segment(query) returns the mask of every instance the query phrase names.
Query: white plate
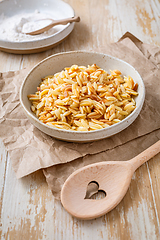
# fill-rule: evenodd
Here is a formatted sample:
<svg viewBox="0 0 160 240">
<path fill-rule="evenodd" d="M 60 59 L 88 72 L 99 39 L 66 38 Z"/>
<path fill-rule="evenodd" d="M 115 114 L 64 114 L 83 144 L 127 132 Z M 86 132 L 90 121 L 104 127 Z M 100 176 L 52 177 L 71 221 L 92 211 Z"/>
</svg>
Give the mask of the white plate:
<svg viewBox="0 0 160 240">
<path fill-rule="evenodd" d="M 45 59 L 38 64 L 29 72 L 22 85 L 20 91 L 20 101 L 23 108 L 29 120 L 38 128 L 42 131 L 49 135 L 62 140 L 76 142 L 87 142 L 94 141 L 105 138 L 109 137 L 121 131 L 126 128 L 136 119 L 140 112 L 144 102 L 145 94 L 145 89 L 143 81 L 141 77 L 137 71 L 129 64 L 119 59 L 110 56 L 105 54 L 81 51 L 73 51 L 64 53 L 56 54 Z M 136 109 L 128 116 L 122 121 L 107 128 L 102 129 L 98 130 L 85 132 L 77 131 L 63 130 L 50 127 L 40 121 L 31 110 L 31 104 L 27 96 L 30 94 L 35 92 L 40 83 L 42 78 L 48 75 L 51 75 L 61 71 L 66 67 L 69 67 L 74 64 L 81 65 L 85 66 L 95 64 L 107 71 L 117 69 L 121 71 L 122 75 L 126 76 L 130 75 L 133 79 L 135 83 L 138 83 L 138 95 L 135 99 L 136 103 Z"/>
<path fill-rule="evenodd" d="M 0 17 L 3 13 L 7 18 L 11 18 L 15 15 L 24 14 L 33 14 L 37 11 L 43 14 L 47 14 L 53 18 L 54 19 L 61 19 L 71 17 L 75 16 L 74 15 L 74 11 L 71 6 L 64 2 L 60 0 L 29 0 L 25 1 L 19 0 L 7 0 L 0 2 Z M 12 40 L 0 39 L 0 50 L 7 51 L 5 52 L 24 54 L 39 52 L 44 51 L 48 49 L 53 47 L 61 42 L 70 34 L 74 27 L 74 23 L 69 23 L 66 25 L 61 25 L 57 26 L 57 29 L 55 29 L 55 33 L 42 39 L 36 40 L 32 39 L 34 40 L 29 41 L 29 40 L 17 42 Z"/>
</svg>

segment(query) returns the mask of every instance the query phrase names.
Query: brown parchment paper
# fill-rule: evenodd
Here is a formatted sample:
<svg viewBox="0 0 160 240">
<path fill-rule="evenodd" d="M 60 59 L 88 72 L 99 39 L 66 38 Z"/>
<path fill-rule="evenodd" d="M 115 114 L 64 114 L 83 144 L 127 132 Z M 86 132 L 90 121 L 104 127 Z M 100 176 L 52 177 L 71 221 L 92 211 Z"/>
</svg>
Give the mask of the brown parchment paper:
<svg viewBox="0 0 160 240">
<path fill-rule="evenodd" d="M 134 66 L 141 75 L 144 81 L 146 89 L 146 99 L 142 110 L 139 116 L 131 126 L 114 136 L 100 141 L 83 144 L 63 142 L 55 139 L 43 133 L 31 124 L 25 116 L 19 101 L 19 90 L 22 82 L 29 70 L 25 69 L 17 72 L 0 73 L 0 135 L 10 155 L 12 161 L 12 165 L 18 178 L 25 176 L 39 169 L 45 169 L 44 171 L 47 181 L 55 196 L 59 196 L 59 194 L 61 187 L 68 175 L 76 169 L 84 165 L 101 160 L 110 160 L 113 154 L 115 159 L 120 156 L 121 149 L 126 152 L 122 160 L 126 160 L 136 153 L 138 153 L 137 144 L 140 138 L 145 135 L 153 132 L 154 137 L 151 139 L 159 138 L 154 136 L 156 135 L 160 126 L 160 67 L 160 50 L 158 47 L 145 44 L 140 41 L 132 35 L 128 33 L 121 38 L 119 42 L 107 45 L 98 51 L 109 54 L 124 60 Z"/>
<path fill-rule="evenodd" d="M 160 129 L 152 132 L 141 137 L 132 140 L 128 142 L 121 145 L 117 146 L 112 149 L 98 153 L 99 154 L 90 155 L 86 155 L 86 156 L 67 163 L 55 165 L 51 167 L 42 170 L 46 178 L 46 180 L 55 198 L 60 200 L 60 195 L 61 189 L 65 181 L 69 176 L 71 174 L 76 170 L 80 168 L 89 164 L 90 164 L 103 161 L 125 161 L 130 159 L 134 157 L 146 149 L 160 139 Z"/>
</svg>

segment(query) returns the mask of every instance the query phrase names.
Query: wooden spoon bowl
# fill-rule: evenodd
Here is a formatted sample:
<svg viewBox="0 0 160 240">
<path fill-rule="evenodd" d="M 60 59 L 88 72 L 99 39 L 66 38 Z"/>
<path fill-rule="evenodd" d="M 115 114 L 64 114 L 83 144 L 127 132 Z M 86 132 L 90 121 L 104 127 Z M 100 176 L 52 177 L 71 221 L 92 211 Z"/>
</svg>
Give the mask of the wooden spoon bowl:
<svg viewBox="0 0 160 240">
<path fill-rule="evenodd" d="M 89 165 L 78 170 L 71 174 L 64 184 L 62 188 L 61 195 L 61 200 L 62 204 L 67 211 L 72 215 L 77 218 L 83 219 L 87 220 L 99 217 L 105 214 L 117 206 L 122 199 L 126 193 L 130 184 L 134 171 L 144 163 L 154 156 L 160 152 L 160 139 L 159 141 L 143 152 L 134 158 L 128 161 L 114 161 L 102 162 Z M 91 182 L 97 182 L 99 186 L 99 190 L 103 190 L 106 194 L 104 198 L 99 200 L 91 199 L 85 199 L 87 186 Z"/>
</svg>

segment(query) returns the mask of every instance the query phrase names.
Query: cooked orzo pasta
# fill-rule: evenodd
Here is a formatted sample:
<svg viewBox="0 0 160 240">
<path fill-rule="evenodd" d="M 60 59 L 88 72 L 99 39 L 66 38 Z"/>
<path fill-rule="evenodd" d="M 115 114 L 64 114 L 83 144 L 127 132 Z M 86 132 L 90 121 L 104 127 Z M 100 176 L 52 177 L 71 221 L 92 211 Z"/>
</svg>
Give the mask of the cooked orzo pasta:
<svg viewBox="0 0 160 240">
<path fill-rule="evenodd" d="M 32 102 L 31 110 L 36 114 L 40 121 L 55 128 L 78 131 L 89 131 L 101 129 L 108 127 L 121 121 L 133 111 L 136 107 L 134 97 L 138 95 L 137 91 L 138 85 L 134 83 L 133 79 L 129 76 L 123 76 L 119 70 L 114 70 L 109 73 L 99 67 L 95 64 L 87 67 L 74 65 L 66 68 L 60 72 L 53 75 L 45 76 L 37 89 L 37 93 L 28 95 L 29 100 Z"/>
</svg>

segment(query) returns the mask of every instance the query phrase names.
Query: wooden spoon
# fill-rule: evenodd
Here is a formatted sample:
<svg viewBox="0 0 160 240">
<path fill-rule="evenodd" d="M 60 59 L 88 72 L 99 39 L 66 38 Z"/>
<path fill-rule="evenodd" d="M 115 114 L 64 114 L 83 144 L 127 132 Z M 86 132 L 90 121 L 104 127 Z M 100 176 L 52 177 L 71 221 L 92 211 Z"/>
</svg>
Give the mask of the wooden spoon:
<svg viewBox="0 0 160 240">
<path fill-rule="evenodd" d="M 23 27 L 22 32 L 29 35 L 37 35 L 49 30 L 50 29 L 55 26 L 58 25 L 64 25 L 68 23 L 74 22 L 78 22 L 80 21 L 80 17 L 73 17 L 64 19 L 59 20 L 47 19 L 42 19 L 31 22 L 29 22 L 23 25 L 25 25 L 26 25 L 26 26 L 23 26 Z M 52 23 L 50 23 L 45 26 L 41 28 L 36 29 L 36 24 L 39 21 L 46 21 L 44 20 L 48 20 Z M 36 30 L 29 32 L 24 31 L 23 29 L 25 29 L 26 28 L 27 25 L 28 24 L 32 25 L 32 28 L 35 28 Z"/>
<path fill-rule="evenodd" d="M 105 214 L 117 206 L 122 199 L 126 193 L 130 184 L 133 173 L 138 168 L 144 163 L 153 157 L 160 152 L 160 139 L 159 141 L 137 156 L 128 161 L 115 161 L 101 162 L 89 165 L 77 170 L 70 175 L 64 184 L 61 191 L 61 200 L 62 204 L 67 211 L 72 215 L 77 218 L 87 220 L 96 218 L 101 216 Z M 95 182 L 99 185 L 99 190 L 103 190 L 106 194 L 104 198 L 99 200 L 93 199 L 86 199 L 86 190 L 90 182 Z"/>
</svg>

